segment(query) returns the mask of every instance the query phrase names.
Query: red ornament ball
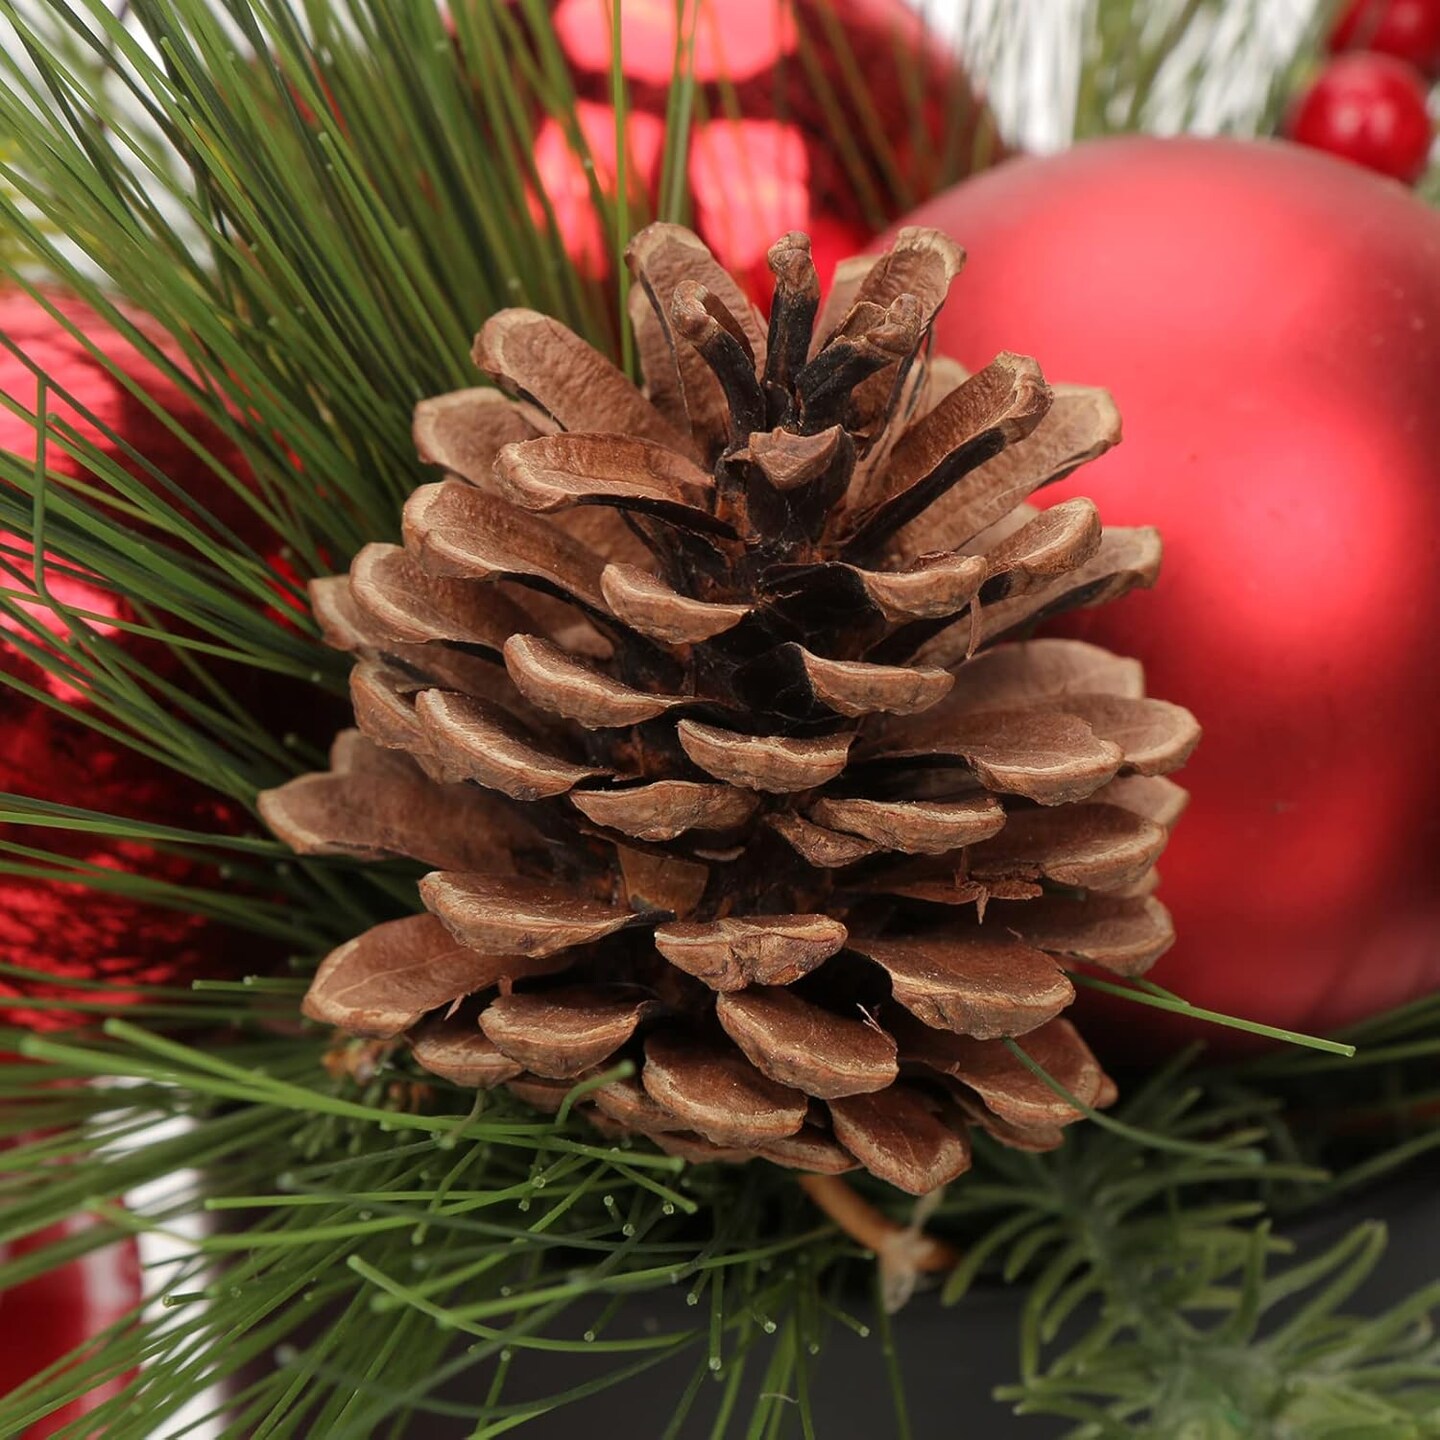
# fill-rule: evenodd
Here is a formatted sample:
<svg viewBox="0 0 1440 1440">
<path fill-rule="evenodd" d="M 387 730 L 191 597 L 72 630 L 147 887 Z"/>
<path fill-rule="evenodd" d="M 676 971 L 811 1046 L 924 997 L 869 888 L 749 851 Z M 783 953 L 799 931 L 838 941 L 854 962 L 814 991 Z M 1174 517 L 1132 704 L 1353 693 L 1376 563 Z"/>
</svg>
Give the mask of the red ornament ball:
<svg viewBox="0 0 1440 1440">
<path fill-rule="evenodd" d="M 253 545 L 262 546 L 270 536 L 244 497 L 199 462 L 190 446 L 107 367 L 106 358 L 121 369 L 137 389 L 243 482 L 249 474 L 247 464 L 230 437 L 201 411 L 172 373 L 159 367 L 127 337 L 76 297 L 57 291 L 45 292 L 43 303 L 20 289 L 0 290 L 0 391 L 32 410 L 37 400 L 37 372 L 47 375 L 46 413 L 140 479 L 147 479 L 146 468 L 107 438 L 107 431 L 123 437 L 131 449 L 170 478 L 186 480 L 186 489 L 210 516 Z M 0 408 L 0 450 L 34 457 L 36 435 L 29 419 Z M 184 373 L 186 367 L 177 347 L 149 317 L 128 313 L 126 319 L 140 337 Z M 47 467 L 54 473 L 80 477 L 86 467 L 52 438 L 47 447 Z M 49 312 L 48 306 L 85 338 L 78 338 Z"/>
<path fill-rule="evenodd" d="M 6 1343 L 0 1347 L 0 1394 L 7 1394 L 125 1317 L 143 1298 L 137 1241 L 126 1239 L 95 1250 L 37 1276 L 0 1294 L 0 1328 Z M 98 1387 L 26 1428 L 20 1440 L 45 1440 L 119 1394 L 124 1382 L 116 1380 Z M 95 1222 L 81 1214 L 0 1248 L 0 1261 L 16 1260 L 69 1240 Z"/>
<path fill-rule="evenodd" d="M 1334 25 L 1328 46 L 1333 53 L 1357 50 L 1389 55 L 1410 63 L 1431 77 L 1440 76 L 1440 0 L 1353 0 Z"/>
<path fill-rule="evenodd" d="M 1432 125 L 1427 106 L 1427 88 L 1423 77 L 1412 65 L 1387 55 L 1356 53 L 1340 55 L 1329 62 L 1309 88 L 1300 95 L 1286 118 L 1285 133 L 1296 142 L 1355 163 L 1408 184 L 1414 184 L 1426 170 L 1432 142 Z"/>
<path fill-rule="evenodd" d="M 66 980 L 109 981 L 106 1002 L 124 1000 L 128 984 L 167 983 L 234 967 L 237 938 L 198 916 L 135 902 L 123 894 L 16 875 L 0 877 L 0 963 L 54 977 L 53 983 L 0 976 L 0 1019 L 39 1028 L 75 1022 L 75 1011 L 25 1005 L 23 997 L 93 999 L 99 992 L 76 991 Z M 242 819 L 233 806 L 84 724 L 88 698 L 27 652 L 48 633 L 63 634 L 66 623 L 36 594 L 26 608 L 39 625 L 39 634 L 9 614 L 0 617 L 0 789 L 58 803 L 183 828 L 218 831 L 236 828 Z M 105 429 L 124 438 L 139 455 L 174 479 L 187 481 L 191 493 L 213 514 L 260 539 L 247 507 L 199 466 L 190 452 L 85 345 L 30 296 L 14 291 L 0 294 L 0 391 L 29 410 L 37 403 L 37 368 L 49 378 L 47 411 L 139 475 L 144 470 L 114 446 Z M 47 297 L 101 353 L 108 356 L 240 474 L 243 463 L 223 434 L 198 412 L 179 387 L 103 320 L 73 297 Z M 76 864 L 175 882 L 196 881 L 204 872 L 192 862 L 139 843 L 68 830 L 27 831 L 22 826 L 0 825 L 4 838 L 61 853 Z M 93 614 L 92 629 L 113 641 L 123 636 L 119 623 L 135 618 L 101 578 L 50 571 L 48 589 L 62 603 Z M 0 408 L 0 448 L 33 461 L 37 440 L 30 421 Z M 55 473 L 84 476 L 84 465 L 52 443 L 46 461 Z M 29 546 L 24 537 L 0 533 L 6 558 L 24 572 Z M 172 663 L 161 646 L 127 638 L 153 669 Z"/>
<path fill-rule="evenodd" d="M 999 153 L 990 119 L 957 61 L 903 0 L 701 0 L 686 13 L 694 18 L 693 71 L 699 100 L 686 160 L 695 227 L 727 267 L 742 275 L 758 298 L 767 298 L 772 284 L 764 255 L 775 235 L 796 228 L 810 232 L 823 282 L 839 259 L 864 250 L 879 228 L 940 183 L 948 154 L 961 174 L 992 161 Z M 631 198 L 643 213 L 657 203 L 670 84 L 677 48 L 677 8 L 672 0 L 624 0 L 621 53 L 630 106 L 626 136 Z M 613 195 L 617 183 L 615 114 L 611 104 L 612 8 L 608 0 L 555 0 L 551 7 L 556 38 L 572 72 L 580 102 L 576 116 L 601 190 Z M 591 203 L 589 174 L 559 121 L 542 120 L 535 151 L 536 168 L 568 247 L 583 272 L 597 278 L 604 274 L 606 241 Z M 836 143 L 839 131 L 860 138 L 853 149 Z"/>
<path fill-rule="evenodd" d="M 1409 194 L 1350 166 L 1281 143 L 1127 138 L 1082 146 L 1054 158 L 1014 160 L 926 205 L 911 219 L 945 229 L 969 249 L 969 268 L 938 324 L 937 347 L 978 368 L 1003 348 L 1036 355 L 1051 380 L 1108 385 L 1124 417 L 1125 443 L 1046 496 L 1090 495 L 1110 525 L 1158 525 L 1167 553 L 1157 589 L 1069 619 L 1067 632 L 1144 659 L 1151 693 L 1192 708 L 1206 735 L 1181 778 L 1193 798 L 1160 868 L 1180 939 L 1152 975 L 1200 1007 L 1322 1033 L 1440 988 L 1440 768 L 1435 764 L 1440 606 L 1431 537 L 1439 532 L 1440 216 Z M 1155 1011 L 1123 1005 L 1124 1044 L 1166 1032 Z M 1230 1043 L 1234 1032 L 1204 1027 L 1216 1045 Z"/>
</svg>

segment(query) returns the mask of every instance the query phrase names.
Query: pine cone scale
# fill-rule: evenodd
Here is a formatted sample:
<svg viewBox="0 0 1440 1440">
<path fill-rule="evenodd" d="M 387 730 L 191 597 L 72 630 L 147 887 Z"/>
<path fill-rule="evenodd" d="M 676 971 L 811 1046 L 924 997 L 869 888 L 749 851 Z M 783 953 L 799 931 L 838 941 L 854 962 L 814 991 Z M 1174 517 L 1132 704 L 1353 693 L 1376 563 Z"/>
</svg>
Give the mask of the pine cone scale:
<svg viewBox="0 0 1440 1440">
<path fill-rule="evenodd" d="M 693 830 L 720 832 L 732 831 L 748 822 L 759 808 L 759 797 L 753 792 L 726 785 L 682 780 L 664 780 L 623 789 L 571 791 L 570 802 L 594 823 L 636 839 L 659 842 L 673 840 Z"/>
<path fill-rule="evenodd" d="M 430 1019 L 410 1031 L 408 1037 L 412 1054 L 424 1070 L 468 1089 L 489 1089 L 513 1081 L 523 1082 L 524 1066 L 504 1054 L 473 1022 L 473 1017 L 461 1015 L 453 1018 Z"/>
<path fill-rule="evenodd" d="M 840 921 L 823 914 L 790 914 L 722 918 L 711 922 L 669 922 L 658 925 L 653 935 L 656 948 L 670 963 L 719 992 L 739 990 L 749 985 L 773 986 L 793 984 L 843 949 L 849 931 Z"/>
<path fill-rule="evenodd" d="M 1005 355 L 965 381 L 912 428 L 896 446 L 878 495 L 848 523 L 847 553 L 871 553 L 889 542 L 892 536 L 988 462 L 1031 433 L 1050 410 L 1050 393 L 1036 363 L 1027 357 Z M 1031 493 L 1034 483 L 1021 486 L 997 484 L 992 473 L 990 485 L 971 483 L 964 486 L 965 506 L 953 522 L 971 538 L 1008 513 Z"/>
<path fill-rule="evenodd" d="M 427 912 L 376 926 L 332 953 L 319 970 L 304 1002 L 304 1013 L 310 1018 L 367 1038 L 391 1039 L 408 1031 L 426 1016 L 474 993 L 554 972 L 569 963 L 564 958 L 524 957 L 513 954 L 487 954 L 457 942 L 439 920 Z"/>
<path fill-rule="evenodd" d="M 549 882 L 512 876 L 436 871 L 420 880 L 420 897 L 432 914 L 441 920 L 460 943 L 483 953 L 543 957 L 598 941 L 623 929 L 647 924 L 651 917 L 618 906 L 587 899 Z"/>
<path fill-rule="evenodd" d="M 608 778 L 611 771 L 572 763 L 548 751 L 514 716 L 500 707 L 466 694 L 430 688 L 417 695 L 415 710 L 426 743 L 440 765 L 456 779 L 471 779 L 516 801 L 529 802 L 566 793 L 583 781 Z"/>
<path fill-rule="evenodd" d="M 757 985 L 720 994 L 716 1002 L 716 1014 L 724 1030 L 755 1067 L 772 1079 L 821 1100 L 884 1089 L 898 1077 L 897 1046 L 892 1037 L 867 1021 L 838 1015 L 802 1000 L 782 984 L 782 989 Z"/>
<path fill-rule="evenodd" d="M 890 977 L 892 998 L 924 1023 L 938 1030 L 985 1040 L 1023 1035 L 1059 1015 L 1074 1000 L 1073 986 L 1055 958 L 1002 934 L 991 934 L 979 925 L 972 928 L 958 926 L 918 937 L 849 940 L 851 947 L 874 962 Z"/>
<path fill-rule="evenodd" d="M 718 603 L 679 594 L 653 576 L 632 566 L 611 563 L 606 566 L 601 577 L 602 591 L 614 617 L 644 637 L 668 645 L 690 645 L 712 639 L 742 623 L 755 612 L 750 604 Z"/>
<path fill-rule="evenodd" d="M 447 472 L 484 489 L 491 481 L 494 463 L 499 451 L 512 442 L 528 439 L 554 427 L 541 410 L 517 405 L 494 388 L 477 387 L 423 400 L 416 407 L 411 431 L 418 458 L 425 464 L 443 467 Z"/>
<path fill-rule="evenodd" d="M 807 791 L 834 779 L 844 770 L 853 736 L 846 734 L 807 739 L 783 735 L 742 733 L 686 719 L 676 725 L 677 738 L 686 755 L 703 771 L 730 785 L 775 794 Z"/>
<path fill-rule="evenodd" d="M 501 994 L 490 1002 L 479 1017 L 480 1029 L 501 1054 L 544 1078 L 576 1078 L 604 1062 L 632 1037 L 642 1022 L 660 1008 L 653 997 L 630 986 L 564 986 L 542 992 Z"/>
<path fill-rule="evenodd" d="M 745 1146 L 792 1136 L 802 1128 L 809 1106 L 803 1093 L 765 1077 L 737 1051 L 694 1038 L 658 1032 L 647 1039 L 641 1080 L 649 1097 L 666 1112 L 682 1120 L 704 1139 L 721 1146 Z"/>
<path fill-rule="evenodd" d="M 1110 397 L 1103 391 L 1055 386 L 1043 423 L 973 470 L 971 479 L 985 493 L 1014 495 L 1017 510 L 1025 497 L 1065 477 L 1083 464 L 1100 456 L 1121 440 L 1120 417 Z M 898 558 L 932 551 L 968 550 L 988 527 L 974 528 L 972 503 L 968 491 L 956 489 L 940 497 L 922 517 L 902 527 L 891 542 L 890 552 Z"/>
<path fill-rule="evenodd" d="M 873 1174 L 912 1194 L 925 1194 L 952 1181 L 971 1167 L 972 1152 L 968 1134 L 931 1098 L 915 1087 L 896 1083 L 882 1092 L 834 1099 L 826 1102 L 834 1133 L 839 1144 Z"/>
<path fill-rule="evenodd" d="M 564 531 L 464 483 L 453 481 L 419 487 L 404 509 L 405 546 L 430 573 L 444 577 L 514 580 L 581 604 L 601 617 L 608 613 L 599 581 L 604 565 L 592 551 Z"/>
<path fill-rule="evenodd" d="M 477 365 L 506 392 L 534 405 L 563 431 L 606 433 L 649 440 L 672 450 L 684 450 L 684 439 L 661 417 L 642 393 L 610 362 L 558 322 L 523 309 L 501 311 L 486 322 L 472 353 Z"/>
</svg>

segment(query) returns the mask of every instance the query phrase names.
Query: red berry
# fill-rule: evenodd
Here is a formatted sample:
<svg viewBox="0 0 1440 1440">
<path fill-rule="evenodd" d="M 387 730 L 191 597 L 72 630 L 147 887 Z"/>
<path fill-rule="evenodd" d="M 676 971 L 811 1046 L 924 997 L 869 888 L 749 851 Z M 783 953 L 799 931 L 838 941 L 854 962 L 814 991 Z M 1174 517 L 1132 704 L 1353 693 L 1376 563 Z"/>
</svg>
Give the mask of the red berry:
<svg viewBox="0 0 1440 1440">
<path fill-rule="evenodd" d="M 1353 0 L 1333 27 L 1328 46 L 1333 53 L 1358 50 L 1389 55 L 1409 62 L 1431 77 L 1440 76 L 1440 0 Z"/>
<path fill-rule="evenodd" d="M 1414 183 L 1426 169 L 1432 135 L 1425 80 L 1413 67 L 1388 55 L 1350 53 L 1334 58 L 1294 105 L 1287 120 L 1286 135 L 1297 142 L 1349 160 L 1407 183 Z"/>
</svg>

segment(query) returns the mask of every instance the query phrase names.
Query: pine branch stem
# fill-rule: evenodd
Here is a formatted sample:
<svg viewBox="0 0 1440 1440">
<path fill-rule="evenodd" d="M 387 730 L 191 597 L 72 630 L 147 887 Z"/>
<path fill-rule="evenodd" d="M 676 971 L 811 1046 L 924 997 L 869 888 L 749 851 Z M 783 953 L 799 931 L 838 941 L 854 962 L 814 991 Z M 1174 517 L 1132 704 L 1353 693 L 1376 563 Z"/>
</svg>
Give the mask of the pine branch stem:
<svg viewBox="0 0 1440 1440">
<path fill-rule="evenodd" d="M 837 1176 L 802 1174 L 797 1177 L 798 1183 L 817 1207 L 840 1229 L 858 1244 L 882 1258 L 893 1254 L 901 1244 L 908 1250 L 907 1263 L 919 1273 L 940 1273 L 952 1269 L 961 1259 L 960 1253 L 947 1243 L 890 1219 Z"/>
</svg>

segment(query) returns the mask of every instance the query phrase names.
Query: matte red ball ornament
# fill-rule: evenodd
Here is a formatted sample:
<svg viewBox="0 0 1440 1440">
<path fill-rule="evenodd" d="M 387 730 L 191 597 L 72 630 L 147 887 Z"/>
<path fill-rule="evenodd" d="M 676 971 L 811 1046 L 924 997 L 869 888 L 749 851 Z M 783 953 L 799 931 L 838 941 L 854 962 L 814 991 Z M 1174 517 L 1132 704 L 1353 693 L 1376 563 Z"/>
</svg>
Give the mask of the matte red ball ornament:
<svg viewBox="0 0 1440 1440">
<path fill-rule="evenodd" d="M 1286 119 L 1285 134 L 1295 141 L 1412 185 L 1425 172 L 1432 143 L 1432 124 L 1428 113 L 1426 81 L 1412 65 L 1387 55 L 1356 53 L 1337 56 L 1298 98 Z"/>
<path fill-rule="evenodd" d="M 904 0 L 702 0 L 685 12 L 694 19 L 693 69 L 699 102 L 689 141 L 687 176 L 696 227 L 726 267 L 740 273 L 757 297 L 768 297 L 771 282 L 764 251 L 775 234 L 798 228 L 810 232 L 822 281 L 827 281 L 836 261 L 864 249 L 878 230 L 901 210 L 901 180 L 913 199 L 933 193 L 948 152 L 963 171 L 992 161 L 998 153 L 988 116 L 958 62 Z M 670 82 L 677 50 L 677 8 L 672 0 L 626 0 L 621 10 L 622 64 L 630 98 L 626 142 L 632 201 L 653 211 L 658 195 Z M 608 0 L 555 0 L 551 8 L 558 45 L 571 66 L 580 103 L 577 117 L 601 191 L 615 193 L 616 130 L 611 91 L 612 7 Z M 583 273 L 603 275 L 606 244 L 591 204 L 589 175 L 562 127 L 543 120 L 534 159 L 560 231 Z M 836 143 L 841 131 L 860 137 L 854 148 Z"/>
<path fill-rule="evenodd" d="M 1194 798 L 1164 859 L 1161 896 L 1174 912 L 1179 940 L 1152 975 L 1198 1005 L 1308 1031 L 1327 1031 L 1440 988 L 1440 766 L 1436 763 L 1440 613 L 1433 538 L 1440 529 L 1440 214 L 1364 171 L 1279 142 L 1127 139 L 1086 145 L 1054 158 L 1014 160 L 924 206 L 911 219 L 944 228 L 968 248 L 968 269 L 938 324 L 937 348 L 978 367 L 1004 348 L 1038 356 L 1049 378 L 1111 387 L 1124 419 L 1125 443 L 1048 496 L 1087 493 L 1110 524 L 1157 524 L 1167 559 L 1157 589 L 1069 619 L 1067 631 L 1143 658 L 1152 692 L 1192 708 L 1206 734 L 1183 779 Z M 1132 1050 L 1157 1034 L 1156 1011 L 1125 1005 L 1117 1023 Z M 1232 1032 L 1204 1027 L 1215 1044 L 1231 1043 Z"/>
<path fill-rule="evenodd" d="M 1389 55 L 1408 62 L 1432 77 L 1440 76 L 1440 0 L 1353 0 L 1334 25 L 1328 47 L 1335 53 L 1358 50 Z"/>
</svg>

